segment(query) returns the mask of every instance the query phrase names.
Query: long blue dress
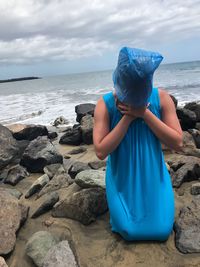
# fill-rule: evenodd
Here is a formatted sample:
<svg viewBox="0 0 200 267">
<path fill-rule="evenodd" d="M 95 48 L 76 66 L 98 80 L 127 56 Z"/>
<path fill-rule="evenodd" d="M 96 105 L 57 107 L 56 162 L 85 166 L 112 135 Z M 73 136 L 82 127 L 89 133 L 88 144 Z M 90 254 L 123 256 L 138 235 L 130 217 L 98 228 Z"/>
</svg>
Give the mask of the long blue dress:
<svg viewBox="0 0 200 267">
<path fill-rule="evenodd" d="M 132 121 L 124 137 L 116 149 L 108 155 L 106 162 L 106 194 L 110 216 L 111 230 L 120 234 L 126 241 L 137 240 L 158 240 L 163 241 L 167 240 L 173 228 L 175 213 L 174 192 L 172 186 L 171 178 L 165 163 L 160 141 L 150 128 L 141 117 Z M 110 131 L 114 128 L 123 116 L 117 108 L 115 104 L 114 96 L 112 91 L 102 95 L 109 113 L 110 123 Z M 148 102 L 150 102 L 149 108 L 154 115 L 161 119 L 160 101 L 158 88 L 153 88 Z"/>
</svg>

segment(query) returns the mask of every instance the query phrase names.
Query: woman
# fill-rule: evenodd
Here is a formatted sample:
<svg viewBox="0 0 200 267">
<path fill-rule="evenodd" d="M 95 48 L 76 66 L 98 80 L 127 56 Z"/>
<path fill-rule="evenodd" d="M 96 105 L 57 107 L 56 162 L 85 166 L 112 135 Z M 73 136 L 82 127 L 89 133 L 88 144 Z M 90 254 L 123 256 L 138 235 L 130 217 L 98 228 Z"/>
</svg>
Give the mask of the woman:
<svg viewBox="0 0 200 267">
<path fill-rule="evenodd" d="M 161 142 L 170 148 L 176 151 L 180 150 L 182 146 L 182 130 L 176 114 L 176 110 L 173 101 L 165 89 L 157 88 L 153 88 L 151 82 L 153 73 L 158 66 L 151 66 L 155 63 L 156 55 L 148 51 L 123 48 L 120 53 L 118 61 L 118 65 L 115 71 L 114 83 L 115 91 L 106 93 L 97 102 L 94 113 L 93 141 L 96 155 L 99 159 L 103 160 L 108 156 L 106 164 L 106 193 L 110 216 L 111 231 L 119 233 L 126 241 L 137 240 L 157 240 L 164 241 L 168 239 L 173 227 L 175 213 L 174 196 L 170 175 L 165 164 L 164 158 L 161 146 Z M 127 61 L 123 58 L 127 56 Z"/>
</svg>

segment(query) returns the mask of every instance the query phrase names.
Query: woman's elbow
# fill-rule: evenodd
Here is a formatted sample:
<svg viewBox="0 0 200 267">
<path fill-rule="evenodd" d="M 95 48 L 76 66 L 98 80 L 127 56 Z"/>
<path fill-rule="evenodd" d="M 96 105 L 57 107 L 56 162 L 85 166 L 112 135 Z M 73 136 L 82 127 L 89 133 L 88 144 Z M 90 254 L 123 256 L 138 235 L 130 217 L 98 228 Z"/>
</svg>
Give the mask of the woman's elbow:
<svg viewBox="0 0 200 267">
<path fill-rule="evenodd" d="M 98 159 L 103 160 L 108 156 L 104 154 L 106 153 L 103 153 L 101 149 L 96 147 L 95 145 L 94 151 L 95 149 L 95 153 Z"/>
</svg>

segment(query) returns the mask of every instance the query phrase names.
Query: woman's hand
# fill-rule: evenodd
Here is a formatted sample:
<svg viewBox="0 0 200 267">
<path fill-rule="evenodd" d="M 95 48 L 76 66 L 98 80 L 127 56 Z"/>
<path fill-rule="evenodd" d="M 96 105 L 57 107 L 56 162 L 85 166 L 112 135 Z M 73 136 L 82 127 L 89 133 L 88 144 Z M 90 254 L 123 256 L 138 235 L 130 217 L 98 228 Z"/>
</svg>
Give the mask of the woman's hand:
<svg viewBox="0 0 200 267">
<path fill-rule="evenodd" d="M 142 118 L 144 117 L 145 110 L 147 109 L 150 104 L 151 103 L 146 104 L 148 105 L 143 107 L 138 108 L 134 108 L 133 106 L 121 103 L 122 102 L 118 102 L 117 106 L 122 114 L 131 116 L 135 118 L 139 117 Z"/>
</svg>

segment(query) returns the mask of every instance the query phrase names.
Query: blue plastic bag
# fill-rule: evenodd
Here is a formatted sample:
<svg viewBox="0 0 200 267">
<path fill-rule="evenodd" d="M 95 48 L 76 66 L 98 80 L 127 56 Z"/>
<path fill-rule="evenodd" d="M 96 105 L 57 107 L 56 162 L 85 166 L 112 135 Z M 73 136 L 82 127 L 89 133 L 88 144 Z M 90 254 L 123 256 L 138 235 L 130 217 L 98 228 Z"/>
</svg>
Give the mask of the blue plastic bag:
<svg viewBox="0 0 200 267">
<path fill-rule="evenodd" d="M 126 104 L 129 104 L 135 107 L 141 107 L 147 105 L 149 96 L 151 95 L 152 87 L 153 74 L 155 70 L 156 70 L 163 59 L 163 57 L 160 53 L 134 48 L 124 47 L 120 50 L 118 60 L 118 64 L 113 74 L 113 82 L 117 97 L 120 101 Z"/>
</svg>

